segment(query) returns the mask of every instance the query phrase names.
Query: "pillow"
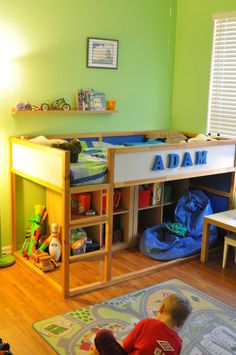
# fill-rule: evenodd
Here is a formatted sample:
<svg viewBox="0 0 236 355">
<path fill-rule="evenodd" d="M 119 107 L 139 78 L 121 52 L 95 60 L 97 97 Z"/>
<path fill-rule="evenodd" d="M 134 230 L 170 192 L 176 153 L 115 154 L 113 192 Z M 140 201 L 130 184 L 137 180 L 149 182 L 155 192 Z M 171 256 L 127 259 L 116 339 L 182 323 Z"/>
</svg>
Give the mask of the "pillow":
<svg viewBox="0 0 236 355">
<path fill-rule="evenodd" d="M 160 131 L 152 132 L 149 134 L 148 134 L 145 136 L 146 140 L 153 140 L 166 139 L 166 143 L 178 143 L 183 140 L 187 140 L 188 138 L 181 132 L 170 130 L 162 130 Z"/>
<path fill-rule="evenodd" d="M 38 136 L 36 137 L 28 140 L 33 143 L 49 146 L 52 146 L 54 144 L 61 144 L 66 143 L 66 141 L 61 139 L 48 139 L 44 136 Z"/>
</svg>

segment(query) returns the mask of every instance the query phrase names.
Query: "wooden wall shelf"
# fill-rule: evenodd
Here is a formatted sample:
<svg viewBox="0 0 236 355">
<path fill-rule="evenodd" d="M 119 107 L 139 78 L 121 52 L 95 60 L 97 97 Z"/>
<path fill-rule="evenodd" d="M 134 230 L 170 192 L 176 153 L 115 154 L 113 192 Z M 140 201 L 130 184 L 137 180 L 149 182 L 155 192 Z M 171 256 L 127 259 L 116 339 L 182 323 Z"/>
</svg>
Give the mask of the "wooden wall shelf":
<svg viewBox="0 0 236 355">
<path fill-rule="evenodd" d="M 69 111 L 58 110 L 54 110 L 42 111 L 43 110 L 37 111 L 28 110 L 22 111 L 17 111 L 14 107 L 12 110 L 11 108 L 11 113 L 13 116 L 17 115 L 21 116 L 30 115 L 40 115 L 65 114 L 63 115 L 70 114 L 76 114 L 80 115 L 80 114 L 84 115 L 84 114 L 88 115 L 101 114 L 111 114 L 119 112 L 118 110 L 103 110 L 85 111 L 73 109 Z"/>
</svg>

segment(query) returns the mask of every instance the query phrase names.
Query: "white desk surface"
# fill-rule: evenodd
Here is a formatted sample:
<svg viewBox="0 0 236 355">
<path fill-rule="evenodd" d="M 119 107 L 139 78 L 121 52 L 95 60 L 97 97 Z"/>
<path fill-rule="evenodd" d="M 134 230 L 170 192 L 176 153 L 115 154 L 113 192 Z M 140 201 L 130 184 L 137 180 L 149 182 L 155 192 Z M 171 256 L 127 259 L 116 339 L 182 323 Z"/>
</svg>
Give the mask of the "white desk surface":
<svg viewBox="0 0 236 355">
<path fill-rule="evenodd" d="M 228 210 L 226 211 L 213 214 L 205 216 L 211 224 L 211 220 L 213 223 L 214 221 L 219 222 L 227 226 L 231 226 L 236 228 L 236 209 L 231 209 L 233 210 Z"/>
</svg>

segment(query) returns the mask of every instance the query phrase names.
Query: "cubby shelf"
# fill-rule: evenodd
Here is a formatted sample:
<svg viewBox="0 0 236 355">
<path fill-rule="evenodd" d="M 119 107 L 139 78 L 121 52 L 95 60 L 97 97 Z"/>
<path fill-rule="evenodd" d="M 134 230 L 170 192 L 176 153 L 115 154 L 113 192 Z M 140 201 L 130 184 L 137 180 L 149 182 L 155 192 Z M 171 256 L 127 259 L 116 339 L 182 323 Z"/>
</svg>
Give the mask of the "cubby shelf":
<svg viewBox="0 0 236 355">
<path fill-rule="evenodd" d="M 116 110 L 97 110 L 85 111 L 73 109 L 69 111 L 58 110 L 54 110 L 42 111 L 43 110 L 35 111 L 30 110 L 20 111 L 15 110 L 17 109 L 12 108 L 11 110 L 11 114 L 14 116 L 36 115 L 40 115 L 65 114 L 63 115 L 69 114 L 67 115 L 76 114 L 80 114 L 84 115 L 85 114 L 89 115 L 100 114 L 110 114 L 117 113 L 120 111 Z"/>
<path fill-rule="evenodd" d="M 157 205 L 150 205 L 146 207 L 144 207 L 138 208 L 139 211 L 144 210 L 146 210 L 160 207 L 163 205 L 161 204 Z"/>
<path fill-rule="evenodd" d="M 123 209 L 119 208 L 120 209 L 115 209 L 113 213 L 113 215 L 116 215 L 128 213 L 131 212 L 127 209 Z"/>
<path fill-rule="evenodd" d="M 89 185 L 85 185 L 74 187 L 70 187 L 70 194 L 72 195 L 77 193 L 90 192 L 96 191 L 107 190 L 109 188 L 109 184 L 107 183 L 102 183 L 104 184 Z"/>
<path fill-rule="evenodd" d="M 72 215 L 71 221 L 70 223 L 71 225 L 75 225 L 79 224 L 81 225 L 96 224 L 103 223 L 107 222 L 107 219 L 105 215 L 103 216 L 84 216 Z"/>
<path fill-rule="evenodd" d="M 107 255 L 107 250 L 103 249 L 99 249 L 101 250 L 92 251 L 87 253 L 71 256 L 69 257 L 70 261 L 70 263 L 74 263 L 79 261 L 80 260 L 90 258 L 101 256 Z"/>
<path fill-rule="evenodd" d="M 145 210 L 152 209 L 160 207 L 163 207 L 175 204 L 177 202 L 175 201 L 167 201 L 169 202 L 165 202 L 158 204 L 154 205 L 150 205 L 146 207 L 143 207 L 137 209 L 140 211 Z"/>
</svg>

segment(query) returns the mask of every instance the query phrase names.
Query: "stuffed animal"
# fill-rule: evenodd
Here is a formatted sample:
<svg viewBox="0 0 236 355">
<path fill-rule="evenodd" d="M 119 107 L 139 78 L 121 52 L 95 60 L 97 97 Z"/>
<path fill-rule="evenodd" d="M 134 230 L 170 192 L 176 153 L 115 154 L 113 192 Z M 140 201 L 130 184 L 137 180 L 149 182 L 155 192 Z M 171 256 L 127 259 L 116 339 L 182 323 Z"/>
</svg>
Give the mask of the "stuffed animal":
<svg viewBox="0 0 236 355">
<path fill-rule="evenodd" d="M 78 139 L 74 139 L 69 142 L 67 142 L 60 144 L 53 144 L 52 147 L 53 147 L 65 150 L 70 151 L 70 162 L 73 163 L 77 163 L 78 159 L 78 156 L 82 149 L 82 147 L 80 142 Z"/>
</svg>

